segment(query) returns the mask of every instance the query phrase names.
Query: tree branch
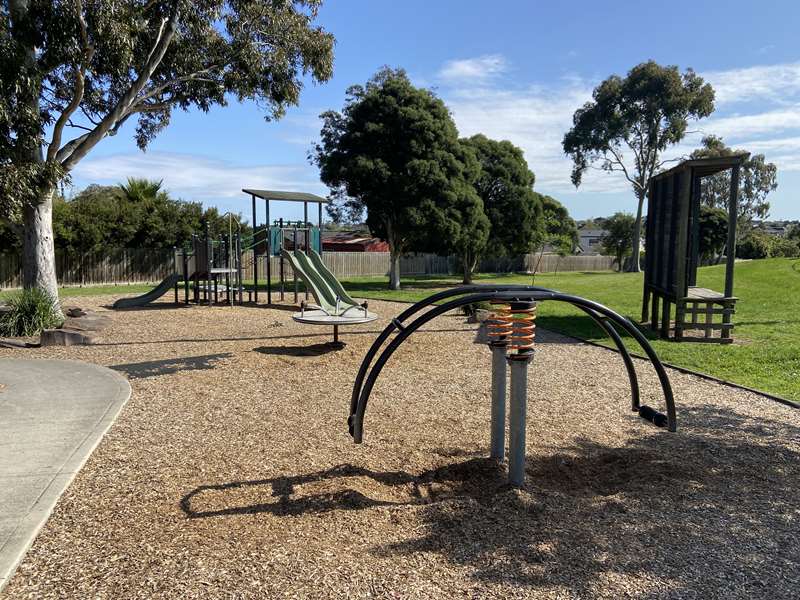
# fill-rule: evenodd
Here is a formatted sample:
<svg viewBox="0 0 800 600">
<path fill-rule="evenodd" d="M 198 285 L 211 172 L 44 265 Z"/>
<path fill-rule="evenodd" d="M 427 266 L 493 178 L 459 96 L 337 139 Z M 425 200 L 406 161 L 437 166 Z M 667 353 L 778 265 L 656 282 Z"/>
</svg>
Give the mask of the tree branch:
<svg viewBox="0 0 800 600">
<path fill-rule="evenodd" d="M 87 25 L 83 15 L 82 0 L 75 0 L 75 8 L 80 29 L 82 44 L 82 57 L 79 65 L 76 69 L 76 77 L 75 90 L 72 99 L 56 121 L 47 154 L 47 161 L 53 161 L 56 157 L 61 144 L 64 127 L 69 122 L 72 115 L 78 108 L 83 101 L 86 69 L 91 60 L 95 49 L 89 44 Z"/>
<path fill-rule="evenodd" d="M 99 125 L 74 147 L 71 152 L 63 154 L 62 165 L 67 172 L 76 164 L 104 137 L 114 128 L 114 132 L 119 128 L 121 120 L 127 119 L 130 115 L 129 110 L 139 94 L 150 79 L 155 70 L 162 60 L 173 37 L 177 28 L 178 16 L 178 1 L 174 0 L 172 4 L 172 13 L 166 26 L 160 26 L 158 36 L 138 77 L 109 113 L 101 120 Z"/>
</svg>

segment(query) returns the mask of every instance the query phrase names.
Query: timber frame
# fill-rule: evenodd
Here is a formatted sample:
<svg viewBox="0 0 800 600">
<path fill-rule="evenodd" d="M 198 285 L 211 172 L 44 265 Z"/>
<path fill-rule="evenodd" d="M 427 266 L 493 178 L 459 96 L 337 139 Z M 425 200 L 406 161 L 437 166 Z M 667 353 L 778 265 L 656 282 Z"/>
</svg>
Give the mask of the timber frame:
<svg viewBox="0 0 800 600">
<path fill-rule="evenodd" d="M 734 265 L 739 184 L 741 165 L 749 157 L 748 153 L 724 157 L 686 160 L 669 170 L 652 177 L 648 184 L 648 206 L 646 227 L 642 322 L 647 323 L 665 340 L 731 343 L 736 299 L 733 295 Z M 701 179 L 727 170 L 731 170 L 731 181 L 728 204 L 728 228 L 724 293 L 697 287 L 697 272 L 700 254 L 700 227 Z M 685 335 L 686 330 L 701 330 L 702 337 Z M 674 325 L 671 323 L 674 305 Z M 721 333 L 717 336 L 712 335 L 716 331 Z"/>
</svg>

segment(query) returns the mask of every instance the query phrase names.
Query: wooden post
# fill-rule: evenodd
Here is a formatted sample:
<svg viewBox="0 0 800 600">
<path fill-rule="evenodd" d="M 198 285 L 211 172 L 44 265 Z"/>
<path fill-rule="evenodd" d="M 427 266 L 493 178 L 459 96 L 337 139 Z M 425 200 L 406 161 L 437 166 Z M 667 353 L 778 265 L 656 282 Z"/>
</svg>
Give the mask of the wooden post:
<svg viewBox="0 0 800 600">
<path fill-rule="evenodd" d="M 266 218 L 264 231 L 266 238 L 265 242 L 266 254 L 266 269 L 268 305 L 272 305 L 271 298 L 271 254 L 272 256 L 271 239 L 270 212 L 269 207 L 269 200 L 265 198 L 265 212 Z M 254 259 L 254 264 L 256 259 L 255 249 L 254 247 L 253 255 Z"/>
<path fill-rule="evenodd" d="M 660 335 L 662 339 L 669 339 L 669 335 L 671 310 L 671 303 L 669 297 L 664 297 L 663 301 L 661 323 L 661 331 Z"/>
<path fill-rule="evenodd" d="M 649 305 L 650 297 L 651 293 L 649 288 L 645 282 L 643 294 L 642 309 L 642 313 L 641 322 L 644 323 L 648 320 L 649 314 Z"/>
<path fill-rule="evenodd" d="M 678 197 L 678 213 L 675 222 L 677 227 L 676 246 L 673 250 L 676 258 L 676 277 L 674 290 L 675 300 L 675 338 L 677 342 L 682 339 L 685 314 L 685 303 L 684 299 L 688 292 L 687 263 L 691 263 L 691 254 L 689 246 L 689 235 L 690 213 L 692 198 L 692 182 L 694 175 L 694 169 L 684 169 L 680 181 L 680 185 L 676 193 Z"/>
<path fill-rule="evenodd" d="M 651 319 L 651 329 L 654 331 L 658 331 L 658 325 L 659 303 L 659 292 L 654 292 L 652 300 Z"/>
<path fill-rule="evenodd" d="M 736 229 L 738 213 L 738 197 L 740 170 L 740 165 L 738 164 L 732 168 L 730 192 L 728 223 L 729 228 L 727 241 L 726 256 L 725 297 L 733 297 L 733 292 L 734 268 L 736 244 Z"/>
</svg>

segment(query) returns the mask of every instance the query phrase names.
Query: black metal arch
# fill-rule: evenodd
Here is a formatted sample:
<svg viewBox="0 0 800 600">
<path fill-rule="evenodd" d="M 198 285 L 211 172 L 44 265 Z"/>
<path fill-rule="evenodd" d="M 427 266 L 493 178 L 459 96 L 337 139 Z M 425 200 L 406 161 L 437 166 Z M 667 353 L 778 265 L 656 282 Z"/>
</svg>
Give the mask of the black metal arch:
<svg viewBox="0 0 800 600">
<path fill-rule="evenodd" d="M 376 380 L 389 358 L 401 343 L 422 325 L 451 310 L 465 305 L 492 300 L 512 301 L 517 300 L 549 300 L 569 303 L 589 315 L 611 338 L 619 350 L 625 364 L 631 386 L 632 396 L 632 407 L 635 411 L 639 406 L 639 387 L 633 362 L 621 338 L 612 323 L 620 327 L 635 339 L 647 355 L 659 378 L 667 407 L 667 424 L 670 431 L 676 431 L 676 417 L 672 390 L 665 369 L 647 340 L 630 321 L 603 305 L 589 300 L 539 287 L 515 285 L 475 285 L 456 288 L 437 293 L 409 307 L 389 324 L 370 347 L 360 367 L 354 385 L 348 422 L 351 434 L 357 444 L 362 441 L 363 421 L 369 397 Z M 455 296 L 463 296 L 434 307 L 407 325 L 402 322 L 423 309 L 437 302 Z M 394 330 L 400 331 L 372 365 L 374 357 Z"/>
</svg>

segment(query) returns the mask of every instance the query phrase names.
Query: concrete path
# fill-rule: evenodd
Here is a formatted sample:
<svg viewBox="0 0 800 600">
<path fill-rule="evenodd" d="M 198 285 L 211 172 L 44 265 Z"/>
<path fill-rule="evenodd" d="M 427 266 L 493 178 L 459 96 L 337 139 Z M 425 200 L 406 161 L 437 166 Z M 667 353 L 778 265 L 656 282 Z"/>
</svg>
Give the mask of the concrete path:
<svg viewBox="0 0 800 600">
<path fill-rule="evenodd" d="M 131 390 L 127 380 L 119 374 L 107 368 L 77 361 L 5 359 L 0 361 L 0 591 L 4 587 L 50 514 L 60 496 L 87 459 L 130 396 Z"/>
</svg>

